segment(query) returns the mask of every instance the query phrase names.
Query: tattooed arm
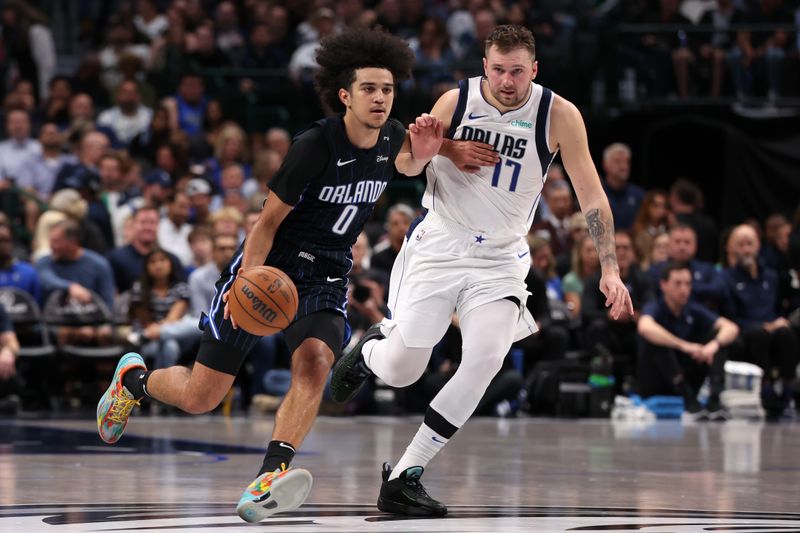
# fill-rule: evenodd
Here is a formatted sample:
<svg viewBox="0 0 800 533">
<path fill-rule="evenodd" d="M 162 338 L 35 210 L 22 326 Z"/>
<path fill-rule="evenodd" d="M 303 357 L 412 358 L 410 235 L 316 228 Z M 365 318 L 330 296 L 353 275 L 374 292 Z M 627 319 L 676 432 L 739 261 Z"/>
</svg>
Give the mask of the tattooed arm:
<svg viewBox="0 0 800 533">
<path fill-rule="evenodd" d="M 609 207 L 603 211 L 598 208 L 592 208 L 586 214 L 588 230 L 598 252 L 598 255 L 603 273 L 610 269 L 618 274 L 619 272 L 615 250 L 615 242 L 613 218 Z"/>
<path fill-rule="evenodd" d="M 549 143 L 551 152 L 555 146 L 560 150 L 565 169 L 572 182 L 582 210 L 586 217 L 589 233 L 596 247 L 601 264 L 602 275 L 600 283 L 600 289 L 606 297 L 606 307 L 611 306 L 611 316 L 617 319 L 624 310 L 633 316 L 633 309 L 629 293 L 620 279 L 616 255 L 613 218 L 609 204 L 590 154 L 585 126 L 579 111 L 573 104 L 556 95 L 554 99 L 551 111 Z"/>
</svg>

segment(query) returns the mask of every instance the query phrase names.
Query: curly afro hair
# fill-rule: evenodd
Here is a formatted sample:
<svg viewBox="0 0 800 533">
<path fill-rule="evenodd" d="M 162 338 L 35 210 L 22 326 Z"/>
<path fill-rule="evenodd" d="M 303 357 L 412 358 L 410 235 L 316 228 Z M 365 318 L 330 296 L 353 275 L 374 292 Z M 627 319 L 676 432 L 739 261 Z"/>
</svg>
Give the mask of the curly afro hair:
<svg viewBox="0 0 800 533">
<path fill-rule="evenodd" d="M 355 79 L 355 71 L 360 68 L 374 67 L 387 69 L 392 73 L 395 83 L 408 78 L 414 62 L 414 56 L 407 43 L 402 39 L 380 30 L 350 29 L 343 33 L 323 39 L 317 52 L 316 59 L 319 66 L 315 78 L 317 89 L 323 102 L 336 112 L 344 111 L 345 107 L 339 99 L 338 93 L 341 88 L 349 90 Z"/>
</svg>

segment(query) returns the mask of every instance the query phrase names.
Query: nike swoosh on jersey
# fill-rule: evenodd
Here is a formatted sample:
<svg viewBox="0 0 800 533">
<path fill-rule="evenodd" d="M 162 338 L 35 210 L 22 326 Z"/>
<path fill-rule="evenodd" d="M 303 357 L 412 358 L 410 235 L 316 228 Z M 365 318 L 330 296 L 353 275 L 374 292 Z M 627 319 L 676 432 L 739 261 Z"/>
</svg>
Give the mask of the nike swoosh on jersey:
<svg viewBox="0 0 800 533">
<path fill-rule="evenodd" d="M 357 160 L 355 158 L 347 161 L 341 161 L 341 159 L 337 160 L 337 166 L 339 167 L 344 166 L 353 162 Z"/>
<path fill-rule="evenodd" d="M 331 283 L 335 282 L 342 281 L 343 278 L 336 278 L 326 277 L 326 280 Z"/>
<path fill-rule="evenodd" d="M 470 120 L 474 120 L 487 117 L 488 115 L 489 114 L 479 115 L 474 115 L 470 112 L 468 116 L 468 117 Z"/>
<path fill-rule="evenodd" d="M 526 252 L 518 253 L 517 255 L 520 259 L 528 255 L 529 251 L 524 251 Z"/>
</svg>

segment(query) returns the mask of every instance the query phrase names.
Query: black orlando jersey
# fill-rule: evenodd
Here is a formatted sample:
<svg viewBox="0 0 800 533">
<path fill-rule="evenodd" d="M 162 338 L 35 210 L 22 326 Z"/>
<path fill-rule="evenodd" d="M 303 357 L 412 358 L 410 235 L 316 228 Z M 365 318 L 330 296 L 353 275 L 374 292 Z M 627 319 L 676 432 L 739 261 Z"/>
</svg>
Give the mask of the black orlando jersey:
<svg viewBox="0 0 800 533">
<path fill-rule="evenodd" d="M 398 121 L 391 119 L 381 128 L 376 145 L 369 149 L 363 149 L 353 146 L 347 137 L 343 117 L 339 116 L 319 120 L 297 136 L 281 168 L 269 184 L 271 191 L 284 202 L 294 207 L 279 227 L 266 263 L 281 269 L 297 280 L 307 281 L 344 277 L 352 266 L 351 248 L 373 211 L 375 203 L 393 176 L 395 160 L 403 143 L 406 133 L 405 129 Z"/>
</svg>

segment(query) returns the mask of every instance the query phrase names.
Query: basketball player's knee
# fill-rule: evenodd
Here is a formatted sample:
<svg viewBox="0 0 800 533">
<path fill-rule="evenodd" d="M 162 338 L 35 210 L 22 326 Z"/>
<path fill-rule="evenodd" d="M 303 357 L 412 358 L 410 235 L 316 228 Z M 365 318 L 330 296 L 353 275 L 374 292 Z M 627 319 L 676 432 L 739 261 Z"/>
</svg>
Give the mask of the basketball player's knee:
<svg viewBox="0 0 800 533">
<path fill-rule="evenodd" d="M 332 352 L 326 345 L 320 345 L 311 347 L 304 347 L 301 352 L 296 352 L 293 364 L 293 378 L 301 381 L 306 382 L 318 387 L 324 387 L 330 370 L 332 366 L 334 359 Z"/>
<path fill-rule="evenodd" d="M 397 364 L 385 375 L 381 375 L 381 379 L 390 386 L 396 388 L 400 388 L 408 386 L 416 382 L 421 376 L 425 370 L 430 356 L 430 349 L 422 348 L 406 348 L 406 352 L 403 357 L 397 359 Z"/>
<path fill-rule="evenodd" d="M 182 410 L 190 414 L 196 415 L 208 413 L 215 409 L 223 400 L 227 391 L 221 393 L 217 391 L 197 391 L 186 396 L 183 401 Z"/>
</svg>

